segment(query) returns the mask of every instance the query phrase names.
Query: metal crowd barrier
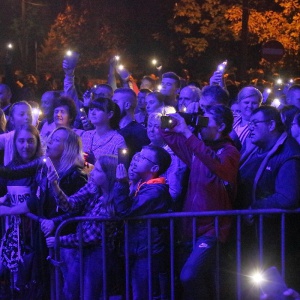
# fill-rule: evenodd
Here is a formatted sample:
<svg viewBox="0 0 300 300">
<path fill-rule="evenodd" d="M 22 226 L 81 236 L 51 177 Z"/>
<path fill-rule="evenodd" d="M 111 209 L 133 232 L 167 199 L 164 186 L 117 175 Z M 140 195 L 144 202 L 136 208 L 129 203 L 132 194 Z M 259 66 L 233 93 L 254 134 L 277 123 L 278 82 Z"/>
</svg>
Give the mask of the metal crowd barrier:
<svg viewBox="0 0 300 300">
<path fill-rule="evenodd" d="M 232 217 L 233 221 L 232 225 L 233 229 L 232 233 L 235 246 L 235 273 L 230 274 L 235 282 L 235 297 L 230 299 L 245 300 L 242 289 L 242 282 L 244 279 L 244 274 L 242 274 L 242 237 L 242 229 L 245 216 L 255 216 L 256 220 L 258 240 L 259 262 L 260 267 L 264 265 L 263 254 L 263 245 L 264 239 L 263 235 L 264 223 L 264 218 L 272 218 L 276 216 L 280 218 L 280 233 L 281 269 L 281 274 L 284 279 L 286 272 L 285 265 L 286 221 L 287 215 L 294 215 L 300 213 L 300 209 L 292 210 L 270 209 L 263 209 L 261 210 L 242 210 L 218 211 L 187 213 L 182 212 L 174 213 L 148 215 L 134 218 L 123 219 L 124 227 L 124 241 L 125 288 L 123 297 L 118 299 L 131 300 L 129 274 L 130 274 L 129 265 L 128 242 L 128 224 L 133 221 L 140 220 L 146 220 L 148 228 L 148 268 L 144 271 L 148 273 L 149 299 L 152 299 L 152 292 L 151 271 L 151 225 L 154 220 L 163 219 L 168 220 L 169 225 L 170 267 L 169 273 L 170 283 L 170 300 L 180 299 L 176 293 L 176 278 L 178 278 L 175 268 L 176 234 L 175 225 L 181 218 L 192 218 L 193 222 L 193 241 L 195 244 L 196 238 L 196 219 L 206 217 L 214 217 L 216 233 L 218 236 L 219 226 L 219 221 L 221 217 Z M 83 299 L 83 266 L 82 251 L 83 247 L 82 238 L 82 222 L 87 221 L 98 221 L 103 223 L 102 230 L 102 236 L 103 246 L 108 241 L 105 233 L 106 223 L 121 219 L 116 219 L 112 220 L 95 217 L 76 217 L 65 221 L 58 227 L 55 235 L 56 243 L 54 250 L 54 256 L 50 260 L 54 266 L 55 271 L 52 286 L 53 287 L 51 299 L 59 299 L 62 285 L 60 273 L 60 248 L 59 237 L 62 230 L 69 223 L 77 222 L 80 226 L 79 235 L 80 239 L 79 250 L 81 255 L 80 260 L 80 291 L 81 299 Z M 102 247 L 103 271 L 103 299 L 111 299 L 107 289 L 106 264 L 106 252 L 105 247 Z M 220 244 L 219 242 L 216 249 L 217 265 L 216 279 L 217 285 L 217 299 L 225 299 L 220 292 L 220 261 Z"/>
</svg>

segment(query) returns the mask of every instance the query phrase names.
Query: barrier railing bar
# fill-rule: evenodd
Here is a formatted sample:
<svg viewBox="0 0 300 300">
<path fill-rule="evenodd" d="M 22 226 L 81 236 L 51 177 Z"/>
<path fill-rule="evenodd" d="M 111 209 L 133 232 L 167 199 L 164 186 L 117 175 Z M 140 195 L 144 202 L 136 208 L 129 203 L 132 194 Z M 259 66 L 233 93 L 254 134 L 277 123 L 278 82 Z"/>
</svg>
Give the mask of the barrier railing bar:
<svg viewBox="0 0 300 300">
<path fill-rule="evenodd" d="M 101 222 L 102 230 L 102 242 L 101 240 L 102 246 L 102 256 L 103 280 L 103 286 L 102 288 L 103 292 L 103 296 L 104 300 L 106 300 L 108 299 L 107 288 L 107 275 L 106 277 L 107 272 L 106 255 L 106 224 L 105 222 Z"/>
<path fill-rule="evenodd" d="M 152 298 L 152 253 L 151 236 L 151 219 L 149 219 L 148 218 L 147 223 L 148 245 L 148 262 L 147 260 L 148 266 L 148 299 L 151 300 Z"/>
<path fill-rule="evenodd" d="M 170 220 L 170 265 L 171 277 L 170 275 L 171 283 L 171 300 L 174 300 L 175 298 L 175 282 L 174 284 L 175 276 L 175 267 L 174 269 L 175 261 L 175 256 L 174 241 L 175 237 L 174 230 L 174 220 L 172 217 Z"/>
</svg>

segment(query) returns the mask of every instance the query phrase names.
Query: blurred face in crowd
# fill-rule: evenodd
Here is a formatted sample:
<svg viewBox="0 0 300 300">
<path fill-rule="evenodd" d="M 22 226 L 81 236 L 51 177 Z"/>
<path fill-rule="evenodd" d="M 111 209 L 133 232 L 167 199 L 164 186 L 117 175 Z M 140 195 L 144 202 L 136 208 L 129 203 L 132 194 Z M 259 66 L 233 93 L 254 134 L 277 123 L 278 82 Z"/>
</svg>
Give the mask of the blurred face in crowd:
<svg viewBox="0 0 300 300">
<path fill-rule="evenodd" d="M 148 89 L 153 90 L 153 87 L 151 82 L 145 78 L 143 78 L 141 82 L 140 89 Z"/>
<path fill-rule="evenodd" d="M 98 86 L 92 91 L 93 93 L 93 97 L 94 99 L 99 98 L 99 97 L 112 99 L 112 93 L 110 89 L 104 86 Z"/>
<path fill-rule="evenodd" d="M 99 161 L 97 161 L 93 170 L 90 174 L 90 178 L 89 179 L 92 183 L 101 188 L 106 188 L 108 185 L 108 179 L 106 174 L 103 170 Z"/>
<path fill-rule="evenodd" d="M 0 106 L 1 108 L 5 108 L 8 104 L 9 105 L 11 97 L 11 93 L 6 89 L 5 85 L 1 84 L 0 85 Z"/>
<path fill-rule="evenodd" d="M 210 96 L 201 96 L 200 99 L 199 104 L 202 110 L 205 112 L 207 108 L 208 108 L 216 104 L 216 102 L 214 98 Z"/>
<path fill-rule="evenodd" d="M 53 105 L 54 101 L 53 94 L 52 92 L 46 92 L 42 95 L 41 102 L 41 106 L 43 113 L 47 116 L 52 113 L 53 109 Z"/>
<path fill-rule="evenodd" d="M 145 100 L 146 102 L 146 110 L 148 114 L 158 111 L 162 106 L 162 105 L 159 100 L 154 96 L 156 95 L 147 95 Z"/>
<path fill-rule="evenodd" d="M 121 118 L 125 116 L 126 114 L 126 108 L 131 105 L 127 99 L 126 95 L 122 93 L 115 93 L 113 96 L 112 100 L 119 106 L 121 113 Z"/>
<path fill-rule="evenodd" d="M 296 90 L 289 90 L 287 94 L 287 104 L 296 106 L 296 107 L 300 108 L 300 90 L 298 89 L 294 89 Z"/>
<path fill-rule="evenodd" d="M 34 156 L 36 152 L 37 148 L 37 138 L 31 133 L 26 130 L 21 130 L 16 140 L 16 148 L 20 157 L 21 157 L 24 162 L 29 162 Z"/>
<path fill-rule="evenodd" d="M 178 89 L 176 80 L 171 78 L 163 78 L 161 83 L 161 87 L 162 87 L 160 91 L 162 94 L 171 97 L 173 97 L 177 95 L 177 91 Z"/>
<path fill-rule="evenodd" d="M 254 110 L 260 106 L 260 102 L 258 98 L 254 96 L 245 98 L 240 101 L 239 104 L 242 118 L 248 121 L 250 120 L 251 115 Z"/>
<path fill-rule="evenodd" d="M 62 126 L 69 127 L 72 120 L 70 118 L 69 112 L 69 108 L 66 106 L 59 106 L 54 109 L 54 120 L 56 127 Z"/>
<path fill-rule="evenodd" d="M 130 165 L 128 169 L 128 176 L 129 180 L 133 182 L 137 182 L 140 178 L 138 174 L 132 170 L 136 167 L 136 166 L 138 159 L 138 154 L 135 154 L 132 158 L 131 163 L 130 161 Z"/>
<path fill-rule="evenodd" d="M 218 139 L 221 137 L 222 133 L 224 124 L 220 125 L 216 123 L 215 119 L 213 114 L 205 113 L 204 112 L 204 116 L 209 118 L 208 126 L 200 129 L 201 138 L 205 141 L 213 141 Z"/>
<path fill-rule="evenodd" d="M 146 103 L 145 98 L 146 100 L 147 93 L 143 92 L 139 92 L 137 98 L 137 106 L 139 109 L 144 111 L 146 108 Z"/>
<path fill-rule="evenodd" d="M 194 100 L 194 94 L 190 87 L 184 87 L 180 92 L 179 98 L 178 101 L 178 108 L 180 112 L 184 112 L 189 104 L 193 102 Z"/>
<path fill-rule="evenodd" d="M 231 110 L 234 115 L 240 115 L 241 112 L 240 107 L 238 103 L 235 103 L 231 105 Z"/>
<path fill-rule="evenodd" d="M 160 134 L 159 129 L 161 125 L 161 122 L 159 118 L 157 117 L 150 117 L 148 120 L 147 129 L 147 133 L 148 137 L 153 144 L 159 146 L 160 146 L 165 143 L 164 142 Z"/>
<path fill-rule="evenodd" d="M 99 108 L 93 107 L 92 106 L 89 110 L 89 119 L 93 125 L 98 126 L 108 126 L 110 122 L 110 118 L 113 116 L 113 112 L 110 112 L 108 113 Z"/>
<path fill-rule="evenodd" d="M 296 118 L 296 116 L 293 120 L 293 122 L 291 124 L 291 134 L 293 137 L 294 138 L 297 140 L 299 140 L 300 136 L 300 126 L 299 126 L 297 121 Z"/>
<path fill-rule="evenodd" d="M 15 127 L 15 128 L 23 125 L 27 125 L 32 123 L 32 111 L 30 107 L 28 105 L 24 104 L 19 104 L 14 106 L 14 110 L 10 120 Z"/>
<path fill-rule="evenodd" d="M 60 160 L 63 154 L 65 146 L 64 147 L 66 139 L 67 141 L 68 136 L 68 132 L 65 130 L 57 130 L 50 136 L 47 144 L 46 155 L 50 157 L 51 159 L 56 160 Z"/>
</svg>

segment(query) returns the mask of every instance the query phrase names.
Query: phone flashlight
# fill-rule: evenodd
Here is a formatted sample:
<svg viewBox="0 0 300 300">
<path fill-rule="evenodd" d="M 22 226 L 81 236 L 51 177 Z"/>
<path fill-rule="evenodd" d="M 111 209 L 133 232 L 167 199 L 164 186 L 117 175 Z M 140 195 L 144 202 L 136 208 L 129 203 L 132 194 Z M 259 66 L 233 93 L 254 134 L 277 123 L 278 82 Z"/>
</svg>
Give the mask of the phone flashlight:
<svg viewBox="0 0 300 300">
<path fill-rule="evenodd" d="M 121 72 L 124 68 L 124 67 L 121 63 L 118 67 L 118 68 Z"/>
<path fill-rule="evenodd" d="M 157 86 L 157 90 L 160 91 L 162 89 L 162 85 L 161 84 Z"/>
<path fill-rule="evenodd" d="M 262 273 L 257 271 L 258 272 L 256 272 L 250 276 L 250 277 L 253 282 L 254 283 L 258 285 L 262 283 L 265 280 L 263 275 Z"/>
<path fill-rule="evenodd" d="M 129 163 L 129 152 L 128 148 L 118 148 L 118 164 L 124 164 L 126 168 L 128 167 Z"/>
<path fill-rule="evenodd" d="M 280 100 L 277 98 L 276 98 L 272 101 L 271 106 L 278 108 L 281 104 Z"/>
<path fill-rule="evenodd" d="M 37 108 L 33 108 L 32 110 L 32 114 L 35 116 L 37 116 L 41 115 L 41 111 Z"/>
<path fill-rule="evenodd" d="M 72 57 L 73 52 L 71 50 L 67 50 L 66 53 L 66 55 L 70 57 L 71 55 Z"/>
<path fill-rule="evenodd" d="M 267 91 L 266 92 L 269 94 L 273 91 L 269 88 L 265 90 Z"/>
<path fill-rule="evenodd" d="M 281 85 L 283 82 L 281 78 L 277 79 L 277 84 Z"/>
<path fill-rule="evenodd" d="M 157 64 L 157 60 L 155 59 L 153 59 L 152 62 L 153 65 L 156 65 Z"/>
<path fill-rule="evenodd" d="M 7 46 L 8 49 L 13 49 L 13 44 L 11 43 L 10 42 Z"/>
<path fill-rule="evenodd" d="M 224 61 L 220 64 L 218 65 L 217 70 L 223 73 L 224 72 L 227 65 L 227 60 Z"/>
<path fill-rule="evenodd" d="M 120 56 L 118 55 L 116 55 L 115 58 L 116 61 L 119 61 L 120 60 Z"/>
</svg>

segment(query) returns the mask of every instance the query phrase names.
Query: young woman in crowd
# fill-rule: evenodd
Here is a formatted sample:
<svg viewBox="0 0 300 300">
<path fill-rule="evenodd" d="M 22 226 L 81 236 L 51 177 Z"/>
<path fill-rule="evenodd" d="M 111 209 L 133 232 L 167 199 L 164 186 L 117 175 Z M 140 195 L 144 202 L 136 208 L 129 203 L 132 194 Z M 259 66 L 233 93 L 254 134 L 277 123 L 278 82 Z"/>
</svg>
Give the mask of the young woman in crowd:
<svg viewBox="0 0 300 300">
<path fill-rule="evenodd" d="M 18 280 L 18 289 L 22 289 L 22 284 L 26 285 L 26 282 L 20 282 L 20 278 L 18 276 L 19 263 L 23 261 L 24 248 L 30 244 L 29 237 L 30 225 L 27 218 L 25 219 L 19 216 L 11 216 L 6 220 L 7 227 L 4 235 L 2 238 L 1 257 L 3 265 L 9 269 L 12 275 L 11 287 L 16 290 L 17 282 Z M 13 159 L 8 165 L 8 167 L 19 166 L 30 162 L 42 156 L 42 152 L 40 139 L 38 131 L 33 125 L 24 125 L 15 130 L 13 142 Z M 5 194 L 0 200 L 1 204 L 5 202 L 10 206 L 14 206 L 24 202 L 30 197 L 32 185 L 34 181 L 34 176 L 30 176 L 25 178 L 13 180 L 1 180 L 1 194 Z"/>
<path fill-rule="evenodd" d="M 100 156 L 96 162 L 95 167 L 91 173 L 89 178 L 89 182 L 75 194 L 68 197 L 61 189 L 58 184 L 59 176 L 54 168 L 49 169 L 47 175 L 53 191 L 56 201 L 60 208 L 67 212 L 82 212 L 82 215 L 88 217 L 96 217 L 110 218 L 114 217 L 113 192 L 113 188 L 116 176 L 117 156 L 105 155 L 107 156 Z M 87 221 L 82 223 L 83 245 L 83 261 L 84 299 L 99 299 L 102 295 L 103 272 L 102 255 L 102 222 Z M 60 245 L 68 248 L 61 248 L 62 259 L 65 263 L 62 267 L 65 282 L 64 291 L 65 298 L 72 300 L 80 299 L 79 281 L 80 269 L 80 253 L 78 249 L 80 239 L 79 226 L 76 233 L 60 236 Z M 116 262 L 114 255 L 115 239 L 117 228 L 115 221 L 106 223 L 106 268 L 107 272 L 111 271 Z M 48 247 L 53 247 L 55 242 L 54 237 L 47 237 L 47 243 Z M 107 273 L 107 279 L 110 284 L 111 276 Z M 67 249 L 71 247 L 77 247 L 73 249 Z"/>
<path fill-rule="evenodd" d="M 36 253 L 36 258 L 39 263 L 36 278 L 37 281 L 45 285 L 50 283 L 48 266 L 45 260 L 48 254 L 44 236 L 49 236 L 54 230 L 57 225 L 64 219 L 71 216 L 64 214 L 63 210 L 58 209 L 47 180 L 47 172 L 48 168 L 43 159 L 35 160 L 28 164 L 17 167 L 5 168 L 0 168 L 0 176 L 13 179 L 23 177 L 30 174 L 35 174 L 35 179 L 31 191 L 30 197 L 23 202 L 13 207 L 0 206 L 0 215 L 11 215 L 22 214 L 30 212 L 38 215 L 41 220 L 41 227 L 43 234 L 36 228 L 34 238 L 34 242 Z M 51 160 L 58 173 L 60 187 L 67 195 L 71 195 L 78 191 L 86 182 L 86 175 L 82 173 L 83 162 L 80 139 L 70 128 L 60 127 L 53 131 L 49 138 L 47 147 L 46 154 Z M 49 293 L 49 287 L 45 286 L 44 295 L 46 299 Z M 73 231 L 73 228 L 68 229 Z"/>
<path fill-rule="evenodd" d="M 94 164 L 97 159 L 102 155 L 118 155 L 118 148 L 122 148 L 127 147 L 124 138 L 116 131 L 119 127 L 120 115 L 120 110 L 118 106 L 111 99 L 107 98 L 98 98 L 90 102 L 89 108 L 89 112 L 88 116 L 91 122 L 95 126 L 95 130 L 85 131 L 82 136 L 83 151 L 88 154 L 88 162 Z"/>
<path fill-rule="evenodd" d="M 146 105 L 146 109 L 148 116 L 152 113 L 155 112 L 161 112 L 164 106 L 165 95 L 164 95 L 159 92 L 155 91 L 155 92 L 148 93 L 148 94 L 145 99 Z"/>
<path fill-rule="evenodd" d="M 13 142 L 14 130 L 24 125 L 28 125 L 32 123 L 32 110 L 30 105 L 25 101 L 20 101 L 13 104 L 10 108 L 9 114 L 9 118 L 7 123 L 6 130 L 7 132 L 0 135 L 0 150 L 4 150 L 4 165 L 6 165 L 12 160 L 13 150 Z"/>
</svg>

